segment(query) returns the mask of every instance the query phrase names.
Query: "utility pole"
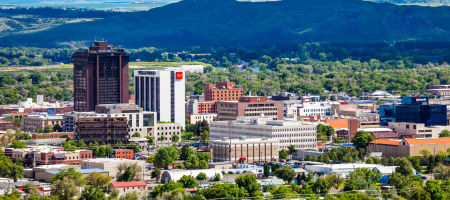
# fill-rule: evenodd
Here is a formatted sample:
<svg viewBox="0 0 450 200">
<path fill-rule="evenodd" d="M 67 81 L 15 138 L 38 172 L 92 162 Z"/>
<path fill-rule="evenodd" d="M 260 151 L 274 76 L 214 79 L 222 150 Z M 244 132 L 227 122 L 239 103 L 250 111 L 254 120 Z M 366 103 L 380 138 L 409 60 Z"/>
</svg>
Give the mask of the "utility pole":
<svg viewBox="0 0 450 200">
<path fill-rule="evenodd" d="M 232 120 L 228 121 L 229 129 L 229 155 L 230 163 L 232 163 L 232 155 L 231 157 L 232 149 L 232 142 L 231 138 L 232 134 L 232 121 L 230 121 Z"/>
</svg>

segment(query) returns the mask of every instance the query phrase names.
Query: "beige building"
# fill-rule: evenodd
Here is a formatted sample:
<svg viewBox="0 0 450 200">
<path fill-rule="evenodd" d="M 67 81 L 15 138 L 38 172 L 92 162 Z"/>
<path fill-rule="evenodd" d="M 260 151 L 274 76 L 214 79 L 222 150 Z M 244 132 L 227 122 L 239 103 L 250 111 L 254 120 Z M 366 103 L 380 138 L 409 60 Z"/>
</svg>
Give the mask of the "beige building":
<svg viewBox="0 0 450 200">
<path fill-rule="evenodd" d="M 38 114 L 36 115 L 29 115 L 25 117 L 24 118 L 23 116 L 21 129 L 24 131 L 28 131 L 33 132 L 37 129 L 39 129 L 43 130 L 46 126 L 50 126 L 53 127 L 57 124 L 62 125 L 63 115 L 59 115 L 57 114 L 53 115 L 45 114 Z"/>
<path fill-rule="evenodd" d="M 166 143 L 177 142 L 181 141 L 181 127 L 180 125 L 176 123 L 162 122 L 158 122 L 156 126 L 156 133 L 154 138 L 156 143 Z M 172 141 L 172 136 L 174 136 L 174 135 L 178 136 L 178 141 Z"/>
<path fill-rule="evenodd" d="M 442 137 L 440 138 L 435 138 L 431 139 L 423 138 L 409 138 L 401 140 L 381 139 L 377 139 L 369 143 L 369 148 L 371 152 L 382 152 L 382 157 L 395 157 L 418 156 L 422 156 L 421 151 L 425 150 L 429 151 L 432 155 L 436 155 L 439 151 L 446 152 L 448 148 L 450 148 L 450 137 Z"/>
<path fill-rule="evenodd" d="M 230 161 L 230 142 L 231 144 L 231 159 L 233 163 L 239 162 L 239 161 L 247 163 L 262 162 L 268 162 L 276 160 L 279 158 L 279 153 L 280 147 L 279 140 L 274 139 L 262 138 L 257 138 L 247 139 L 244 137 L 237 139 L 230 139 L 225 137 L 220 140 L 214 140 L 210 141 L 213 148 L 213 161 L 216 162 Z"/>
<path fill-rule="evenodd" d="M 126 193 L 135 192 L 136 192 L 140 195 L 146 193 L 147 189 L 147 183 L 144 181 L 132 181 L 130 182 L 114 182 L 110 184 L 111 189 L 117 189 L 119 192 L 119 196 L 122 196 L 126 194 Z"/>
<path fill-rule="evenodd" d="M 53 175 L 47 172 L 54 171 L 63 170 L 71 168 L 78 169 L 80 168 L 80 166 L 63 164 L 57 164 L 55 165 L 43 165 L 36 167 L 33 168 L 34 177 L 33 177 L 35 180 L 42 181 L 50 180 Z"/>
<path fill-rule="evenodd" d="M 209 123 L 217 119 L 217 114 L 215 113 L 204 113 L 202 114 L 192 114 L 188 115 L 188 117 L 190 121 L 191 124 L 194 124 L 198 122 L 203 122 L 201 121 L 205 120 Z"/>
<path fill-rule="evenodd" d="M 95 159 L 83 160 L 81 165 L 82 169 L 90 169 L 95 168 L 102 169 L 109 172 L 109 176 L 113 177 L 115 179 L 119 171 L 118 169 L 120 165 L 128 166 L 137 163 L 143 170 L 145 166 L 145 161 L 139 160 L 134 160 L 115 158 L 97 158 Z M 142 172 L 137 174 L 141 181 L 142 179 Z"/>
<path fill-rule="evenodd" d="M 414 137 L 435 138 L 439 137 L 439 134 L 444 130 L 450 130 L 450 126 L 436 126 L 426 127 L 425 124 L 421 123 L 401 122 L 390 122 L 389 121 L 388 126 L 390 128 L 401 135 L 409 135 Z"/>
<path fill-rule="evenodd" d="M 267 118 L 263 117 L 255 118 L 244 117 L 234 121 L 213 121 L 210 125 L 210 136 L 211 140 L 219 140 L 225 137 L 230 137 L 230 130 L 231 132 L 231 138 L 238 138 L 242 136 L 249 138 L 261 138 L 265 137 L 278 140 L 281 148 L 287 149 L 289 145 L 294 145 L 296 149 L 317 149 L 316 127 L 318 123 L 314 122 L 285 121 L 281 120 L 272 120 L 272 118 Z"/>
</svg>

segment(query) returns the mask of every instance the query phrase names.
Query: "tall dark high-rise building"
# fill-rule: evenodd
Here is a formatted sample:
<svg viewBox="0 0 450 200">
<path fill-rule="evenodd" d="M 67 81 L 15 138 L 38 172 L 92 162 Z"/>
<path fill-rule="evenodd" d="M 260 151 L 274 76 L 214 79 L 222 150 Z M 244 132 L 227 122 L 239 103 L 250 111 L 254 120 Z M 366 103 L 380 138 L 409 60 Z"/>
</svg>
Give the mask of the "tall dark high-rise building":
<svg viewBox="0 0 450 200">
<path fill-rule="evenodd" d="M 115 49 L 114 46 L 108 45 L 107 42 L 94 42 L 94 44 L 87 50 L 78 51 L 71 57 L 74 65 L 73 73 L 74 77 L 74 110 L 79 112 L 94 111 L 97 104 L 105 104 L 128 103 L 129 99 L 128 82 L 129 79 L 128 68 L 129 57 L 123 49 Z"/>
</svg>

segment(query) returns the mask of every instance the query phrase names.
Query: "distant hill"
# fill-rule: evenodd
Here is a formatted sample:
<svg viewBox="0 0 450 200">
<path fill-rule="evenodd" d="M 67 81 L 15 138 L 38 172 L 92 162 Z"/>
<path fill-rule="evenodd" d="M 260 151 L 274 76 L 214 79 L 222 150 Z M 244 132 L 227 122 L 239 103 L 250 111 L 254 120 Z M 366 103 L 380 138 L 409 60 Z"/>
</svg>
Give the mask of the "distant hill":
<svg viewBox="0 0 450 200">
<path fill-rule="evenodd" d="M 87 43 L 95 39 L 103 38 L 115 45 L 126 47 L 158 46 L 165 47 L 178 47 L 198 45 L 241 46 L 297 42 L 313 42 L 317 41 L 340 42 L 394 41 L 403 40 L 419 40 L 450 41 L 450 7 L 445 6 L 440 7 L 402 6 L 384 3 L 378 3 L 356 0 L 287 0 L 271 2 L 242 2 L 231 0 L 185 0 L 180 2 L 171 4 L 143 12 L 127 13 L 94 21 L 62 25 L 42 31 L 32 33 L 0 37 L 0 46 L 19 46 L 58 47 L 73 44 Z"/>
</svg>

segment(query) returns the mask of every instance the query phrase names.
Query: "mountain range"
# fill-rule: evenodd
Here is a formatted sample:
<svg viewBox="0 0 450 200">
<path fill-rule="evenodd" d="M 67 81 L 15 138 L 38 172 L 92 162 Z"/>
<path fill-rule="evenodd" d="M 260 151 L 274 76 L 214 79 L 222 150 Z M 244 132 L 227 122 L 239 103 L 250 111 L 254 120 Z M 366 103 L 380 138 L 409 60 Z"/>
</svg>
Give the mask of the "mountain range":
<svg viewBox="0 0 450 200">
<path fill-rule="evenodd" d="M 385 3 L 378 3 L 356 0 L 291 0 L 260 2 L 255 2 L 228 0 L 184 0 L 179 2 L 142 12 L 133 12 L 104 18 L 99 20 L 61 25 L 53 28 L 31 33 L 16 34 L 0 37 L 0 46 L 62 47 L 71 44 L 78 44 L 89 43 L 96 39 L 104 39 L 113 44 L 125 47 L 141 47 L 148 46 L 171 47 L 181 47 L 198 45 L 237 46 L 247 46 L 299 42 L 357 42 L 416 40 L 450 41 L 450 7 L 401 6 Z"/>
</svg>

